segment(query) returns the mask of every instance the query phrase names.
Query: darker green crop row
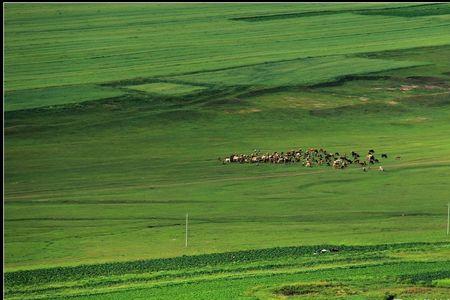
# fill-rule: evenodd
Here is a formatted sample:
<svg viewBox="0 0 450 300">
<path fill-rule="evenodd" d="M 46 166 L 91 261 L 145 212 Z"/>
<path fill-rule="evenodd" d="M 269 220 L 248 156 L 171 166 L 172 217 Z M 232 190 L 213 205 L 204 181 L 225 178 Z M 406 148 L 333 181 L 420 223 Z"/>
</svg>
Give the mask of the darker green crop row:
<svg viewBox="0 0 450 300">
<path fill-rule="evenodd" d="M 263 21 L 268 21 L 280 19 L 299 18 L 329 15 L 347 13 L 353 13 L 365 15 L 382 15 L 406 17 L 414 17 L 436 15 L 450 14 L 450 6 L 444 3 L 442 4 L 424 4 L 412 5 L 408 7 L 398 7 L 375 9 L 363 9 L 365 10 L 357 9 L 334 10 L 312 11 L 306 12 L 290 13 L 267 15 L 244 17 L 231 18 L 231 20 L 238 21 L 246 21 L 250 22 Z"/>
<path fill-rule="evenodd" d="M 396 8 L 389 8 L 381 9 L 365 10 L 359 11 L 358 14 L 371 15 L 385 15 L 389 16 L 410 17 L 417 17 L 426 16 L 439 15 L 450 14 L 450 7 L 447 3 L 443 3 L 439 4 L 435 3 L 437 4 L 433 4 L 417 5 L 408 7 Z"/>
<path fill-rule="evenodd" d="M 450 270 L 443 270 L 441 271 L 427 272 L 412 274 L 414 275 L 408 275 L 400 276 L 399 279 L 402 282 L 418 284 L 427 284 L 427 285 L 431 284 L 433 280 L 439 279 L 450 278 Z"/>
<path fill-rule="evenodd" d="M 174 270 L 223 264 L 234 263 L 241 263 L 273 259 L 287 257 L 294 257 L 307 255 L 311 255 L 316 251 L 322 249 L 339 248 L 340 252 L 366 252 L 381 251 L 424 246 L 435 244 L 421 243 L 404 243 L 400 244 L 391 244 L 368 246 L 338 246 L 328 245 L 312 246 L 290 247 L 279 247 L 275 248 L 208 254 L 159 259 L 145 260 L 88 265 L 83 265 L 72 267 L 60 267 L 41 269 L 10 272 L 5 274 L 5 285 L 23 285 L 80 279 L 88 277 L 118 275 L 122 274 L 169 270 Z"/>
</svg>

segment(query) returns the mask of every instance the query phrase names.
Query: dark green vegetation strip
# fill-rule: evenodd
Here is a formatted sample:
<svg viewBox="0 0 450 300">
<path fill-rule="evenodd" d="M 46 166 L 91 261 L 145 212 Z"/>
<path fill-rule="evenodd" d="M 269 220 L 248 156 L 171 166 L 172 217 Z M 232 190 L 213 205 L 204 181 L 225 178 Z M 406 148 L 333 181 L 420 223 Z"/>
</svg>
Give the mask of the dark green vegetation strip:
<svg viewBox="0 0 450 300">
<path fill-rule="evenodd" d="M 389 16 L 412 17 L 430 16 L 437 15 L 441 15 L 450 14 L 450 5 L 447 3 L 443 3 L 441 4 L 427 4 L 407 7 L 397 8 L 376 9 L 370 10 L 364 10 L 357 12 L 358 14 L 369 15 L 385 15 Z"/>
<path fill-rule="evenodd" d="M 335 10 L 311 11 L 307 12 L 291 13 L 255 16 L 231 18 L 231 20 L 238 21 L 245 21 L 252 22 L 276 20 L 280 19 L 299 18 L 329 15 L 347 13 L 354 13 L 364 15 L 385 15 L 389 16 L 412 17 L 439 15 L 450 14 L 450 5 L 445 3 L 441 4 L 437 3 L 438 4 L 424 4 L 414 5 L 407 7 L 399 7 L 375 9 L 367 9 L 363 10 L 359 9 Z"/>
<path fill-rule="evenodd" d="M 399 277 L 399 281 L 407 283 L 420 284 L 431 284 L 433 280 L 440 279 L 450 278 L 450 270 L 444 270 L 440 271 L 430 272 L 425 272 L 414 274 L 404 275 Z"/>
<path fill-rule="evenodd" d="M 221 253 L 197 255 L 193 256 L 183 256 L 172 258 L 133 261 L 101 264 L 83 265 L 72 267 L 58 267 L 54 268 L 30 270 L 9 272 L 5 273 L 5 285 L 22 285 L 72 280 L 96 276 L 107 276 L 131 273 L 136 273 L 167 270 L 175 270 L 193 267 L 197 268 L 207 266 L 231 263 L 238 263 L 280 258 L 283 257 L 293 257 L 311 254 L 318 250 L 336 248 L 343 252 L 368 252 L 412 248 L 410 247 L 441 245 L 446 243 L 403 243 L 399 244 L 390 244 L 367 246 L 344 246 L 324 245 L 292 247 L 279 247 L 275 248 Z"/>
</svg>

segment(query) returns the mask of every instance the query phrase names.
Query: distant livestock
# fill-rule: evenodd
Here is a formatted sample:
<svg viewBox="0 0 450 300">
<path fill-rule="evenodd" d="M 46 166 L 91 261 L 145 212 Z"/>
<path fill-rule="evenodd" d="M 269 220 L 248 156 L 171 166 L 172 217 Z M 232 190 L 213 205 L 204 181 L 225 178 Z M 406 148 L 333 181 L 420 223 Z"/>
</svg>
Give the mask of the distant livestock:
<svg viewBox="0 0 450 300">
<path fill-rule="evenodd" d="M 368 171 L 368 165 L 378 164 L 380 161 L 375 156 L 375 150 L 372 149 L 368 151 L 365 157 L 361 158 L 360 154 L 354 151 L 351 151 L 351 155 L 341 154 L 338 152 L 330 152 L 322 148 L 309 148 L 304 150 L 300 148 L 300 149 L 283 152 L 276 151 L 271 153 L 261 153 L 261 150 L 255 149 L 251 154 L 242 154 L 234 153 L 224 158 L 218 158 L 224 164 L 237 163 L 242 164 L 247 163 L 260 165 L 260 163 L 277 164 L 286 164 L 297 163 L 309 168 L 316 166 L 328 166 L 337 169 L 344 169 L 352 165 L 361 166 L 364 172 Z M 387 158 L 387 154 L 383 153 L 380 158 Z"/>
</svg>

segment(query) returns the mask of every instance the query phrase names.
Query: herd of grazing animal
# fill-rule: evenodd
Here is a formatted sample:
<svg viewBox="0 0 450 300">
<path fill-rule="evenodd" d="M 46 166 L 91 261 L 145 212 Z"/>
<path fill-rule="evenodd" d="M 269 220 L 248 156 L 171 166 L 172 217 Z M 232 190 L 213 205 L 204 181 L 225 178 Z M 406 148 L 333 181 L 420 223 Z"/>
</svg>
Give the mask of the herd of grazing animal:
<svg viewBox="0 0 450 300">
<path fill-rule="evenodd" d="M 341 154 L 337 152 L 329 152 L 322 148 L 310 148 L 303 150 L 304 149 L 293 150 L 285 152 L 261 153 L 261 151 L 256 149 L 250 154 L 240 154 L 234 153 L 224 159 L 220 158 L 219 159 L 223 164 L 236 163 L 247 163 L 256 164 L 265 163 L 280 164 L 299 163 L 306 167 L 320 166 L 323 165 L 332 167 L 335 169 L 343 169 L 353 164 L 353 165 L 360 166 L 366 172 L 371 166 L 380 162 L 375 156 L 375 151 L 372 149 L 368 151 L 365 157 L 361 157 L 357 152 L 352 151 L 350 155 L 345 154 Z M 388 158 L 387 153 L 381 154 L 381 158 Z M 384 168 L 380 166 L 377 170 L 384 171 Z"/>
</svg>

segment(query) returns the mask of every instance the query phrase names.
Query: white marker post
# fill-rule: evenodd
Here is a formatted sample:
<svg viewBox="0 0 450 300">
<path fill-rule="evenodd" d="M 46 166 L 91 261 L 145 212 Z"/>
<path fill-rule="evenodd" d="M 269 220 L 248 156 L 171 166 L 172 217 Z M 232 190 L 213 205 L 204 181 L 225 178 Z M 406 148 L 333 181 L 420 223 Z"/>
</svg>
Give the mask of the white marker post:
<svg viewBox="0 0 450 300">
<path fill-rule="evenodd" d="M 189 246 L 188 245 L 188 213 L 186 213 L 186 221 L 185 236 L 185 247 Z"/>
<path fill-rule="evenodd" d="M 447 236 L 449 235 L 450 227 L 450 203 L 448 203 L 447 206 L 448 210 L 447 211 Z"/>
</svg>

